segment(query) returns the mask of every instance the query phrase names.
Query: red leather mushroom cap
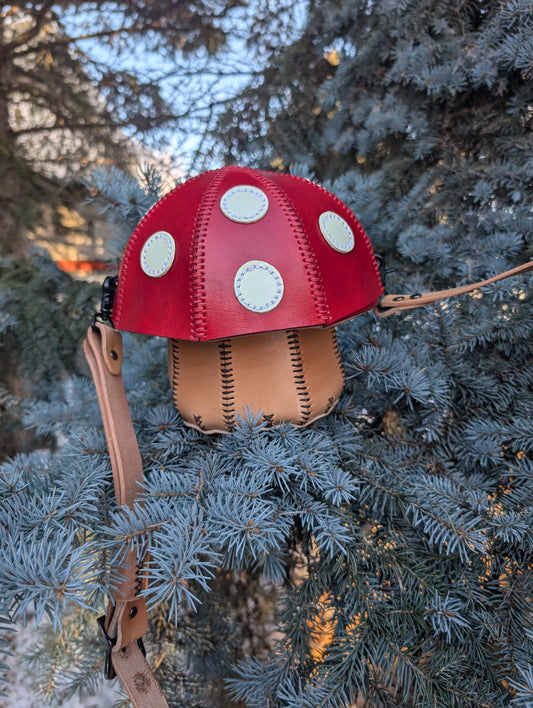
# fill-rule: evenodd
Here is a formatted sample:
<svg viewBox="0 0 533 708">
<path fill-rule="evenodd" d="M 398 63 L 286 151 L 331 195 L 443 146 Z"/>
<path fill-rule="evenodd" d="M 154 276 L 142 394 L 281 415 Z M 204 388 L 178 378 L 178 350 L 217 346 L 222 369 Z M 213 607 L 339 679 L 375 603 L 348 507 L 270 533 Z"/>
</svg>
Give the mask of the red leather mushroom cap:
<svg viewBox="0 0 533 708">
<path fill-rule="evenodd" d="M 384 292 L 369 239 L 355 216 L 338 198 L 314 183 L 295 176 L 231 166 L 204 173 L 183 183 L 157 202 L 137 226 L 127 245 L 121 265 L 112 321 L 117 329 L 184 340 L 206 341 L 271 331 L 333 325 L 372 308 Z"/>
</svg>

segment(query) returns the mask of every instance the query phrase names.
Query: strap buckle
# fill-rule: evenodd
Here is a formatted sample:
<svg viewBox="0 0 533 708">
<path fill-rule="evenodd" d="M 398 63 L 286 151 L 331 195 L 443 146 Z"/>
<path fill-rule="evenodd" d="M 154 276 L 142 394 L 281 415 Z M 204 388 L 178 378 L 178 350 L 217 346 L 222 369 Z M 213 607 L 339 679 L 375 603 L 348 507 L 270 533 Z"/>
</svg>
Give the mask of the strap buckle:
<svg viewBox="0 0 533 708">
<path fill-rule="evenodd" d="M 109 636 L 105 628 L 105 615 L 101 615 L 97 620 L 101 637 L 102 637 L 105 647 L 105 654 L 104 677 L 109 680 L 116 678 L 116 673 L 112 661 L 112 651 L 116 643 L 116 639 Z M 137 644 L 144 657 L 146 657 L 146 650 L 142 638 L 137 638 Z"/>
</svg>

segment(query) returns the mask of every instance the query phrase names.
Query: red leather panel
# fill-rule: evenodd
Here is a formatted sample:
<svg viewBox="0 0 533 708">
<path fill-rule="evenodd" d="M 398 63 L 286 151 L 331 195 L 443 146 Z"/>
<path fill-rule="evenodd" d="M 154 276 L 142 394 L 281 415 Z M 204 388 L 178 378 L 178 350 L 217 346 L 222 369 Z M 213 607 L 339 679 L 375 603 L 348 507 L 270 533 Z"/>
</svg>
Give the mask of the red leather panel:
<svg viewBox="0 0 533 708">
<path fill-rule="evenodd" d="M 383 291 L 377 267 L 369 240 L 356 218 L 341 201 L 314 183 L 292 176 L 237 167 L 227 167 L 205 173 L 184 183 L 164 197 L 150 210 L 135 230 L 126 248 L 119 275 L 119 281 L 113 315 L 114 324 L 119 329 L 179 339 L 202 341 L 270 331 L 332 325 L 373 307 Z M 234 291 L 234 279 L 239 267 L 251 260 L 265 261 L 278 270 L 284 282 L 284 293 L 279 305 L 267 312 L 252 312 L 239 303 Z M 269 205 L 266 215 L 255 223 L 238 223 L 225 216 L 220 208 L 220 200 L 227 190 L 238 185 L 251 185 L 263 191 L 268 197 Z M 168 273 L 160 278 L 149 277 L 141 268 L 140 256 L 143 245 L 152 234 L 161 229 L 172 234 L 176 243 L 176 257 Z M 355 236 L 355 247 L 348 253 L 339 253 L 326 243 L 319 228 L 319 215 L 326 211 L 333 211 L 347 221 Z"/>
</svg>

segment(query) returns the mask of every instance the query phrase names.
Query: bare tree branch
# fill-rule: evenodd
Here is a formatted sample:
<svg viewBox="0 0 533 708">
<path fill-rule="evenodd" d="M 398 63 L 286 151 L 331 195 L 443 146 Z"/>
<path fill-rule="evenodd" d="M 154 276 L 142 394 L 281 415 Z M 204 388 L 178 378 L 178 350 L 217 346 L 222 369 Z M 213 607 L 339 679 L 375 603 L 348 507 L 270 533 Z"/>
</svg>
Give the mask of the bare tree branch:
<svg viewBox="0 0 533 708">
<path fill-rule="evenodd" d="M 12 48 L 26 44 L 30 42 L 41 33 L 46 20 L 46 16 L 53 6 L 54 4 L 53 0 L 47 0 L 39 10 L 33 15 L 34 25 L 27 31 L 18 36 L 15 40 L 7 43 L 2 46 L 2 54 L 8 54 Z"/>
<path fill-rule="evenodd" d="M 82 41 L 96 39 L 110 39 L 117 36 L 125 34 L 132 34 L 146 31 L 146 28 L 139 25 L 121 26 L 116 29 L 107 29 L 73 37 L 66 35 L 42 42 L 31 46 L 27 46 L 25 49 L 13 52 L 16 57 L 20 57 L 41 52 L 55 47 L 72 45 Z M 7 49 L 19 46 L 19 42 L 6 45 Z"/>
</svg>

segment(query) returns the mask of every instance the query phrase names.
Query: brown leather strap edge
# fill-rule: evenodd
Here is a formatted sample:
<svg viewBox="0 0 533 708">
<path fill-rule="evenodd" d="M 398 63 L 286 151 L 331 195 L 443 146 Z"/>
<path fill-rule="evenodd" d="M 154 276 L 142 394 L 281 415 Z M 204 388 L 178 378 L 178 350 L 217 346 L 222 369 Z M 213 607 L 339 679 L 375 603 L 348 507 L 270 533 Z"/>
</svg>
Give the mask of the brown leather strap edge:
<svg viewBox="0 0 533 708">
<path fill-rule="evenodd" d="M 468 293 L 485 286 L 506 278 L 533 270 L 533 260 L 485 280 L 474 283 L 445 290 L 424 293 L 408 294 L 387 294 L 381 297 L 377 305 L 374 309 L 376 316 L 383 318 L 400 311 L 408 310 L 417 308 L 432 304 L 437 301 L 457 296 Z"/>
<path fill-rule="evenodd" d="M 93 375 L 111 461 L 116 500 L 119 505 L 132 507 L 135 502 L 140 502 L 143 486 L 143 473 L 142 462 L 128 406 L 123 381 L 120 372 L 122 346 L 120 333 L 101 325 L 97 329 L 90 327 L 84 344 L 85 354 Z M 136 550 L 130 550 L 112 572 L 112 577 L 121 579 L 115 585 L 113 595 L 117 601 L 124 602 L 134 599 L 139 592 L 138 564 Z"/>
<path fill-rule="evenodd" d="M 113 331 L 100 324 L 97 329 L 90 327 L 84 345 L 85 354 L 93 375 L 110 455 L 117 501 L 119 505 L 131 505 L 140 499 L 143 487 L 143 473 L 142 462 L 120 372 L 121 356 L 121 337 L 119 332 Z"/>
<path fill-rule="evenodd" d="M 115 651 L 120 649 L 126 645 L 143 637 L 147 630 L 148 626 L 148 617 L 145 599 L 139 596 L 129 601 L 118 601 L 114 604 L 110 602 L 105 620 L 105 629 L 107 636 L 113 639 Z"/>
</svg>

